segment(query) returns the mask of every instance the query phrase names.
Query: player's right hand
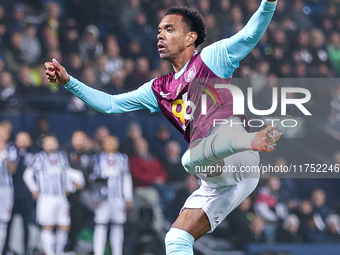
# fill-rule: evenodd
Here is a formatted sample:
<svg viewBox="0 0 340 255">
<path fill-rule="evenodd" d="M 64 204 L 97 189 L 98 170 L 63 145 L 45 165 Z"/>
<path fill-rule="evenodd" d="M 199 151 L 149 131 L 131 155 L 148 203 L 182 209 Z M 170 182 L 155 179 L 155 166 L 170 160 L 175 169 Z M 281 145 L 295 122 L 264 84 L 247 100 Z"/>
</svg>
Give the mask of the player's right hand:
<svg viewBox="0 0 340 255">
<path fill-rule="evenodd" d="M 52 62 L 46 62 L 45 65 L 46 69 L 45 73 L 47 76 L 48 81 L 52 83 L 56 83 L 60 85 L 65 85 L 70 79 L 70 78 L 65 68 L 61 65 L 59 63 L 56 59 L 53 59 Z"/>
<path fill-rule="evenodd" d="M 32 195 L 35 200 L 37 200 L 39 198 L 40 194 L 40 192 L 38 191 L 34 192 L 33 191 Z"/>
<path fill-rule="evenodd" d="M 126 202 L 125 205 L 125 209 L 126 211 L 130 210 L 133 206 L 133 202 Z"/>
<path fill-rule="evenodd" d="M 270 152 L 275 149 L 276 143 L 280 138 L 282 134 L 278 132 L 277 128 L 276 130 L 276 125 L 272 126 L 268 126 L 264 129 L 260 130 L 255 136 L 251 142 L 251 146 L 253 150 L 264 152 Z"/>
</svg>

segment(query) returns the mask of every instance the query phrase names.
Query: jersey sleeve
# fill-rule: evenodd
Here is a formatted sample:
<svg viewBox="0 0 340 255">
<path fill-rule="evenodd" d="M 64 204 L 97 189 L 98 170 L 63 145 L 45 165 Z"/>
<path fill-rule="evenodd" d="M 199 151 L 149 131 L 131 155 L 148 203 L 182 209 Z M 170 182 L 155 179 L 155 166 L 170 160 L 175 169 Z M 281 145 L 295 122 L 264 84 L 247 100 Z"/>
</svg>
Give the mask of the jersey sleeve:
<svg viewBox="0 0 340 255">
<path fill-rule="evenodd" d="M 25 183 L 28 188 L 32 193 L 35 192 L 39 191 L 39 187 L 34 177 L 37 170 L 39 170 L 40 165 L 39 158 L 38 154 L 36 154 L 33 159 L 32 163 L 27 167 L 23 175 L 23 179 Z"/>
<path fill-rule="evenodd" d="M 151 113 L 155 112 L 160 111 L 158 105 L 157 99 L 153 92 L 151 87 L 154 79 L 144 84 L 136 90 L 129 92 L 117 95 L 111 95 L 92 88 L 79 81 L 73 77 L 70 76 L 69 82 L 64 87 L 85 102 L 89 106 L 98 111 L 104 113 L 111 113 L 109 114 L 129 112 L 144 109 L 148 109 Z"/>
<path fill-rule="evenodd" d="M 201 56 L 204 63 L 218 76 L 222 78 L 229 78 L 236 68 L 238 68 L 240 62 L 256 45 L 265 32 L 271 20 L 278 2 L 269 2 L 266 0 L 262 0 L 261 4 L 257 11 L 252 16 L 244 28 L 230 38 L 218 41 L 202 49 Z"/>
</svg>

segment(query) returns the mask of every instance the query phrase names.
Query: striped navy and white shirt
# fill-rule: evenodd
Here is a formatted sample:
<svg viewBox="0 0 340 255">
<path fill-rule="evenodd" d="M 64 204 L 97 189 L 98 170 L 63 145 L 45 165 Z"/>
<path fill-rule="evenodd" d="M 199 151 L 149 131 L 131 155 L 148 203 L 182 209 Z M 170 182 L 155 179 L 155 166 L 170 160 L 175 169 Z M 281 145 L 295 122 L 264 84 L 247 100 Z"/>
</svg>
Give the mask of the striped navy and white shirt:
<svg viewBox="0 0 340 255">
<path fill-rule="evenodd" d="M 71 184 L 67 177 L 66 172 L 70 167 L 66 155 L 62 152 L 58 151 L 54 153 L 48 154 L 44 151 L 42 151 L 34 155 L 31 165 L 27 168 L 24 174 L 24 179 L 30 191 L 33 192 L 39 191 L 41 194 L 58 195 L 65 195 L 66 191 L 70 189 Z"/>
<path fill-rule="evenodd" d="M 108 154 L 104 152 L 97 154 L 93 157 L 93 172 L 91 176 L 91 181 L 99 178 L 103 179 L 107 179 L 108 199 L 115 199 L 120 198 L 126 200 L 124 201 L 132 202 L 133 198 L 133 192 L 132 181 L 128 165 L 128 157 L 124 154 L 117 152 L 113 154 Z"/>
<path fill-rule="evenodd" d="M 13 145 L 7 145 L 7 150 L 1 151 L 0 154 L 0 188 L 13 188 L 13 184 L 12 175 L 9 173 L 6 161 L 5 162 L 6 157 L 9 161 L 16 162 L 18 157 L 17 156 L 17 151 L 15 146 Z"/>
</svg>

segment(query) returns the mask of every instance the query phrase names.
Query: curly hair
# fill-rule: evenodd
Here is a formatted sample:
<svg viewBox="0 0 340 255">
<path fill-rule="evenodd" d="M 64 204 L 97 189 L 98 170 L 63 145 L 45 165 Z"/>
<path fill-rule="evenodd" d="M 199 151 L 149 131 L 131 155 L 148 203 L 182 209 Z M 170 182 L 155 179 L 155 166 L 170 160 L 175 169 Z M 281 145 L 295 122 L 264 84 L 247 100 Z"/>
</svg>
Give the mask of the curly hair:
<svg viewBox="0 0 340 255">
<path fill-rule="evenodd" d="M 167 11 L 165 15 L 170 15 L 174 14 L 177 15 L 181 15 L 183 18 L 183 22 L 187 25 L 191 32 L 192 31 L 193 31 L 197 33 L 198 37 L 195 42 L 195 47 L 197 47 L 202 43 L 205 41 L 206 35 L 207 34 L 206 29 L 206 25 L 201 15 L 196 9 L 190 8 L 183 6 L 175 6 L 167 9 Z"/>
</svg>

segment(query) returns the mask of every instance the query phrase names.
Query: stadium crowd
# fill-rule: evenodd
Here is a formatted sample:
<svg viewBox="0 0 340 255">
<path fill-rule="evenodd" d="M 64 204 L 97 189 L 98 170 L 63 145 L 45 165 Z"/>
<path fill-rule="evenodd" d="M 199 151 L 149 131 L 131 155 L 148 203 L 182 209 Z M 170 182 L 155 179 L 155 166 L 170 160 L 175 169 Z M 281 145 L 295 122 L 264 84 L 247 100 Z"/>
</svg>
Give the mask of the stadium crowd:
<svg viewBox="0 0 340 255">
<path fill-rule="evenodd" d="M 94 1 L 84 0 L 56 1 L 36 0 L 16 1 L 2 0 L 0 4 L 0 111 L 13 113 L 19 111 L 23 101 L 28 101 L 28 110 L 33 112 L 54 111 L 54 106 L 45 102 L 56 100 L 56 96 L 65 99 L 56 109 L 77 113 L 91 111 L 82 101 L 70 95 L 64 88 L 49 84 L 44 74 L 44 62 L 55 58 L 66 67 L 70 74 L 92 87 L 114 94 L 132 90 L 153 78 L 167 74 L 172 71 L 169 63 L 160 60 L 156 48 L 157 25 L 167 8 L 175 4 L 184 4 L 195 7 L 202 13 L 207 25 L 208 35 L 203 47 L 220 39 L 231 36 L 243 27 L 244 23 L 257 8 L 259 2 L 251 0 L 220 0 L 216 1 L 202 0 L 146 0 L 112 1 L 108 0 Z M 234 74 L 235 78 L 250 78 L 260 81 L 252 84 L 257 101 L 267 101 L 273 81 L 278 78 L 335 78 L 340 76 L 340 2 L 336 0 L 279 0 L 273 20 L 260 42 L 244 60 Z M 326 206 L 326 193 L 321 189 L 315 189 L 306 201 L 300 197 L 294 179 L 280 179 L 274 176 L 263 180 L 254 194 L 242 203 L 213 234 L 230 241 L 234 249 L 244 249 L 249 242 L 267 243 L 284 242 L 340 242 L 340 208 Z M 128 212 L 126 227 L 126 242 L 132 242 L 131 254 L 139 254 L 132 248 L 138 241 L 131 230 L 153 231 L 156 236 L 164 234 L 164 222 L 173 222 L 187 196 L 198 187 L 196 178 L 186 174 L 180 163 L 181 149 L 177 141 L 172 140 L 166 127 L 162 125 L 153 139 L 146 140 L 138 123 L 131 123 L 124 141 L 120 141 L 120 151 L 128 155 L 130 172 L 133 180 L 134 205 Z M 84 226 L 94 230 L 93 205 L 86 200 L 91 192 L 91 157 L 103 151 L 102 144 L 111 132 L 107 127 L 99 127 L 94 137 L 81 131 L 76 131 L 68 144 L 60 146 L 66 153 L 70 166 L 83 172 L 86 185 L 68 196 L 71 216 L 71 224 L 66 250 L 75 251 L 79 235 Z M 317 96 L 313 102 L 315 110 L 313 114 L 333 128 L 340 130 L 340 86 L 319 86 L 311 88 L 305 83 L 299 85 L 312 90 Z M 28 225 L 35 222 L 35 202 L 22 177 L 26 166 L 21 164 L 13 175 L 14 189 L 14 203 L 13 214 L 20 214 L 24 220 L 26 249 L 28 240 Z M 48 119 L 42 118 L 34 131 L 11 137 L 11 122 L 3 121 L 0 125 L 11 138 L 7 142 L 16 146 L 18 155 L 24 150 L 30 153 L 36 153 L 41 150 L 42 138 L 48 134 Z M 277 158 L 272 164 L 286 164 L 285 158 Z M 24 148 L 19 139 L 33 140 L 24 142 Z M 4 253 L 11 250 L 6 245 Z M 44 97 L 46 101 L 35 100 Z"/>
</svg>

